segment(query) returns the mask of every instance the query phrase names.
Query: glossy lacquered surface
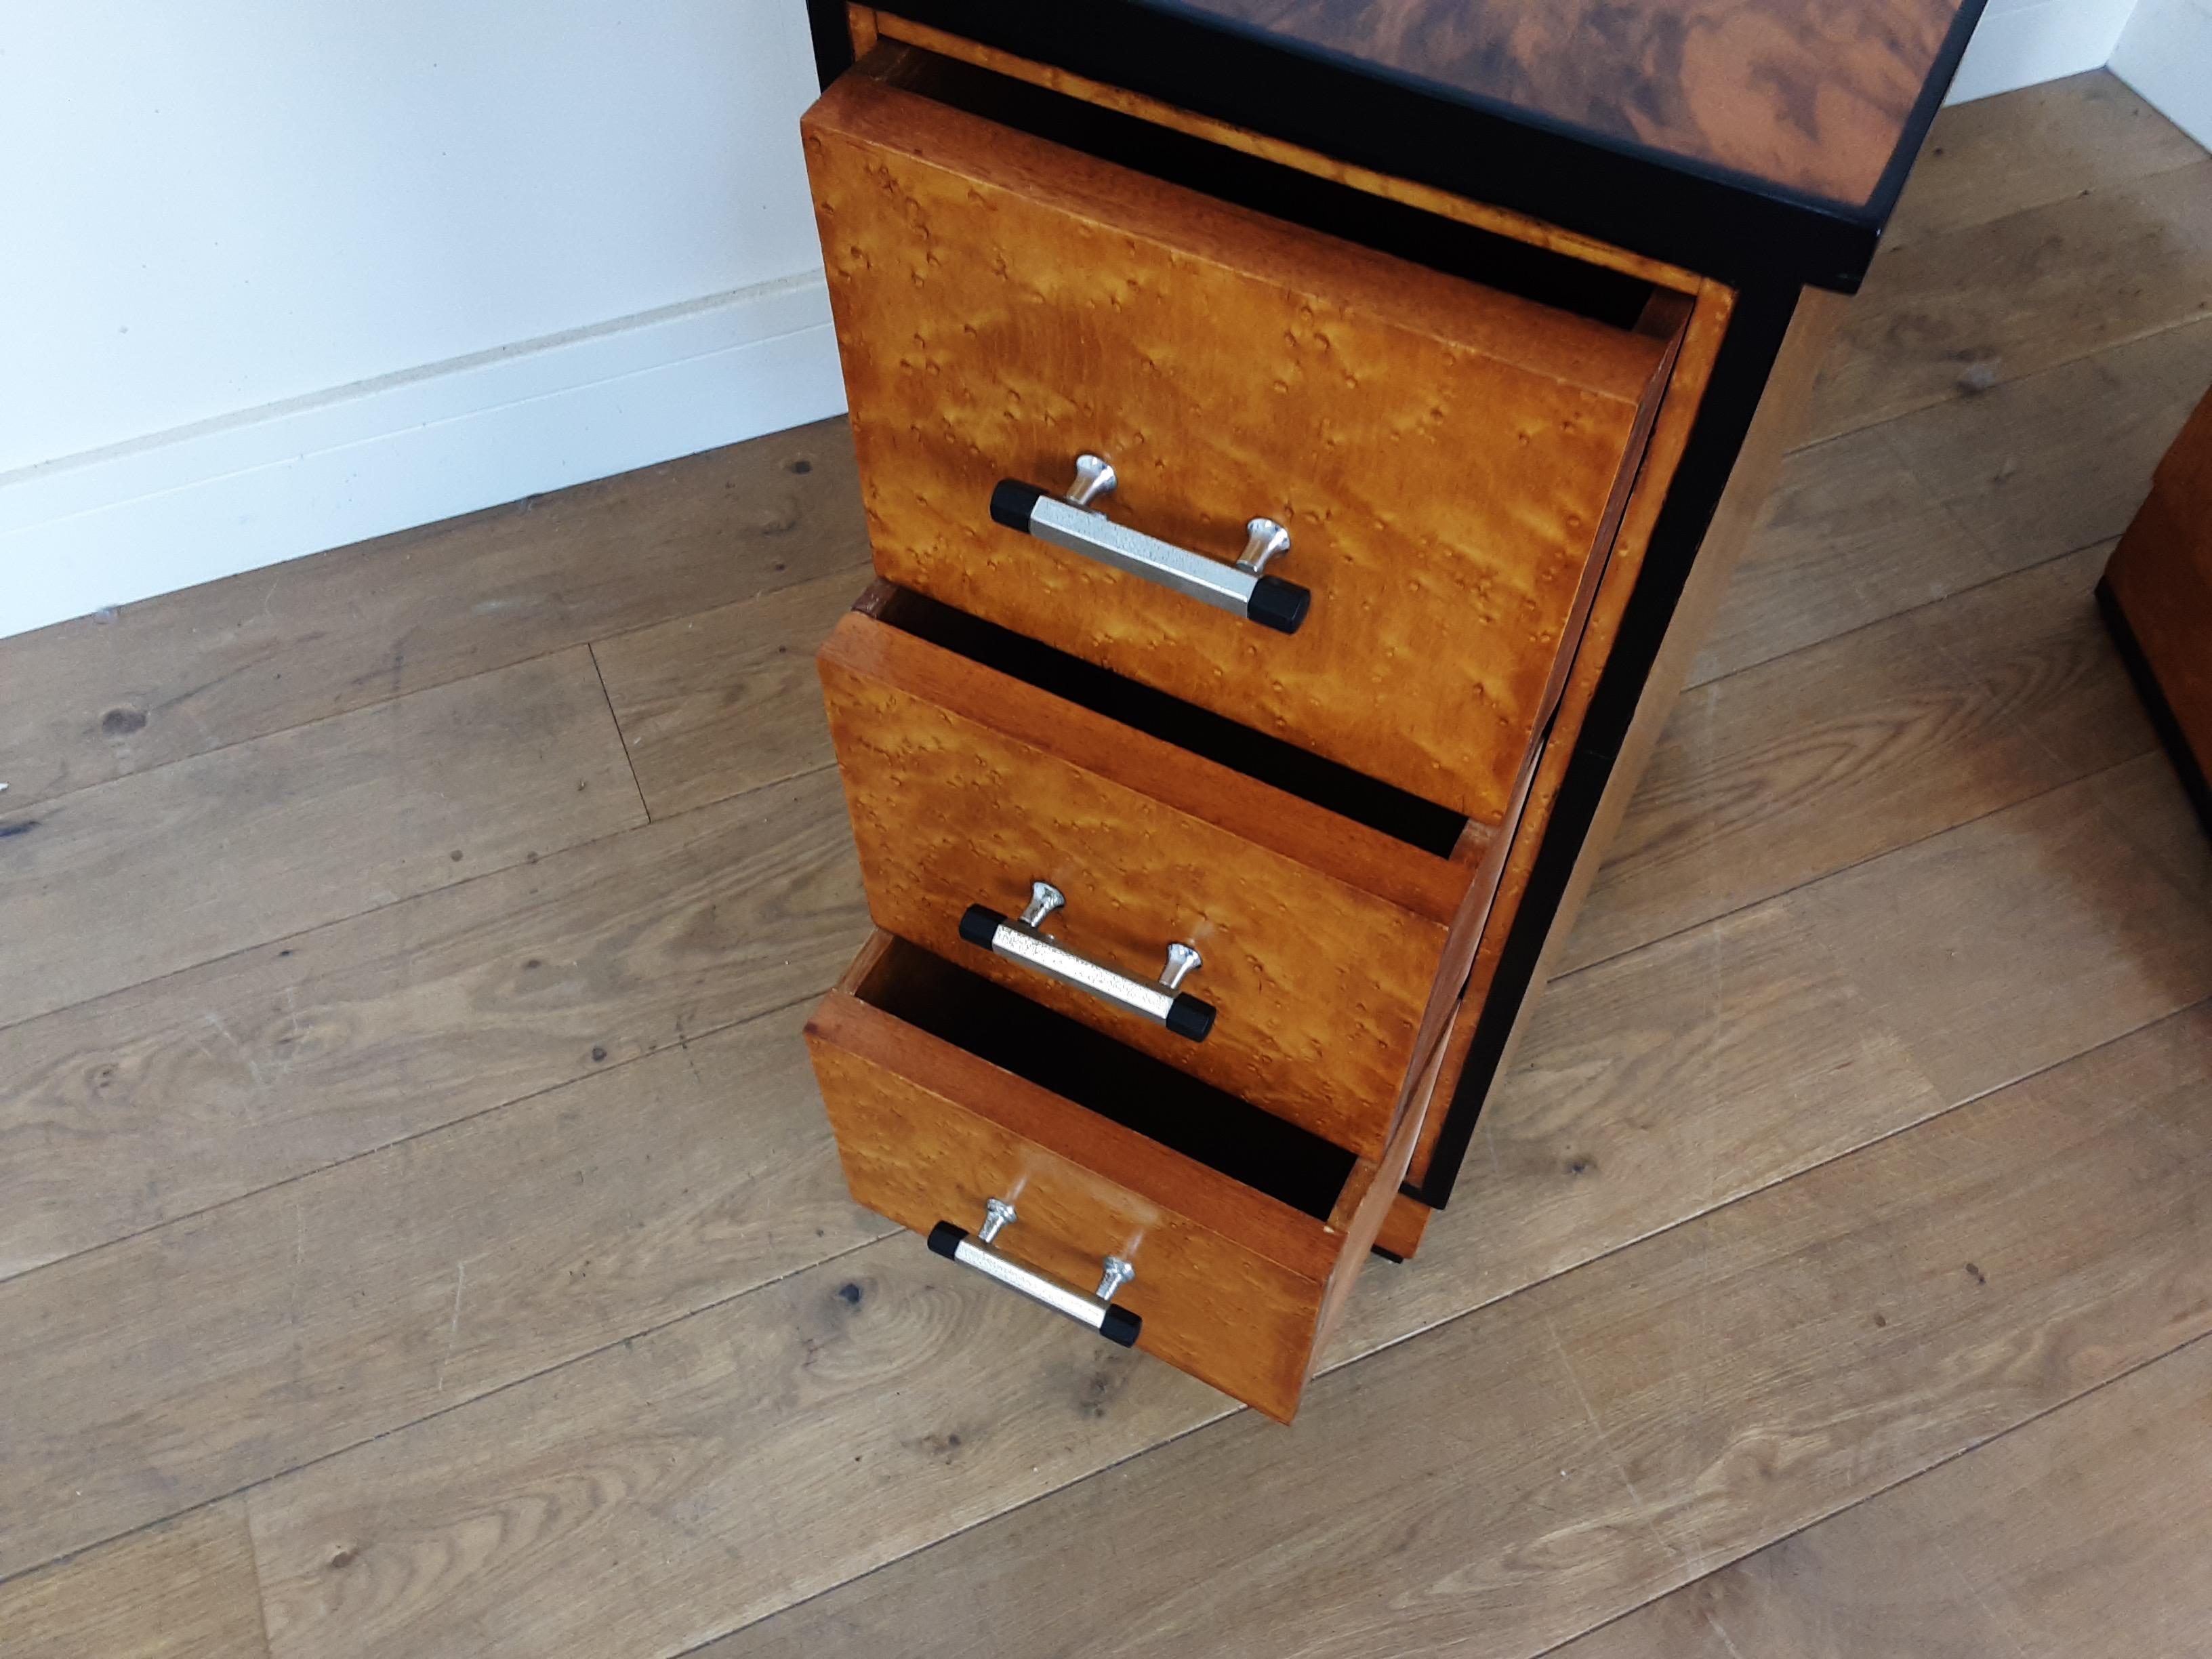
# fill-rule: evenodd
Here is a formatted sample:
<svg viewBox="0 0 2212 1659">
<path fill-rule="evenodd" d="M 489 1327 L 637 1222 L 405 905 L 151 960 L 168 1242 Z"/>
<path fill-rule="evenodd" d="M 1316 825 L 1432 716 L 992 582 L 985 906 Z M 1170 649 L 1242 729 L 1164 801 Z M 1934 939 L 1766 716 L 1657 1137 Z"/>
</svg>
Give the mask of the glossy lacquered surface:
<svg viewBox="0 0 2212 1659">
<path fill-rule="evenodd" d="M 1875 198 L 1962 7 L 1954 0 L 1644 0 L 1626 6 L 1603 0 L 1142 0 L 1152 9 L 1223 22 L 1448 99 L 1467 100 L 1673 162 L 1739 174 L 1784 190 L 1861 209 Z"/>
</svg>

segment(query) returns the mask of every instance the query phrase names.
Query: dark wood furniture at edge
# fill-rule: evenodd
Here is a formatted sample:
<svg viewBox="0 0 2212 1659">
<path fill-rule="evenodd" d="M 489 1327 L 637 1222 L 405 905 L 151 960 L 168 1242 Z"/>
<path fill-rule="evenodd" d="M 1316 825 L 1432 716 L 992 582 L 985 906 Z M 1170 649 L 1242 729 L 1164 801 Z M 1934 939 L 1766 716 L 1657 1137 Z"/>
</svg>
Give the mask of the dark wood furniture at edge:
<svg viewBox="0 0 2212 1659">
<path fill-rule="evenodd" d="M 1896 16 L 1851 47 L 1880 61 L 1829 63 L 1825 76 L 1888 89 L 1851 106 L 1852 167 L 1809 173 L 1806 158 L 1822 149 L 1820 86 L 1775 93 L 1804 142 L 1746 149 L 1701 132 L 1700 108 L 1719 109 L 1758 76 L 1652 82 L 1671 48 L 1754 10 L 1771 38 L 1823 43 L 1809 0 L 1724 9 L 1710 0 L 1663 0 L 1645 9 L 1650 36 L 1577 42 L 1595 56 L 1583 82 L 1619 71 L 1625 107 L 1663 117 L 1646 125 L 1601 119 L 1603 96 L 1544 88 L 1525 74 L 1449 84 L 1388 58 L 1419 36 L 1422 6 L 1100 3 L 1048 9 L 999 0 L 908 0 L 894 13 L 809 0 L 817 66 L 824 86 L 854 63 L 856 36 L 958 49 L 987 69 L 1018 63 L 1109 107 L 1126 94 L 1267 147 L 1294 146 L 1356 168 L 1543 222 L 1578 249 L 1595 242 L 1722 283 L 1733 297 L 1706 386 L 1557 790 L 1519 904 L 1464 1047 L 1463 1070 L 1375 1248 L 1395 1259 L 1416 1247 L 1428 1213 L 1449 1202 L 1484 1102 L 1506 1065 L 1534 988 L 1595 874 L 1807 404 L 1813 380 L 1848 295 L 1855 291 L 1980 11 L 1980 0 L 1898 0 L 1867 9 Z M 1329 19 L 1407 13 L 1407 28 L 1366 41 Z M 1817 51 L 1796 70 L 1824 77 Z M 1452 9 L 1512 14 L 1517 4 Z"/>
<path fill-rule="evenodd" d="M 2148 498 L 2112 555 L 2096 591 L 2100 606 L 2135 684 L 2209 835 L 2212 833 L 2212 786 L 2206 775 L 2212 760 L 2212 393 L 2206 394 L 2162 460 Z"/>
</svg>

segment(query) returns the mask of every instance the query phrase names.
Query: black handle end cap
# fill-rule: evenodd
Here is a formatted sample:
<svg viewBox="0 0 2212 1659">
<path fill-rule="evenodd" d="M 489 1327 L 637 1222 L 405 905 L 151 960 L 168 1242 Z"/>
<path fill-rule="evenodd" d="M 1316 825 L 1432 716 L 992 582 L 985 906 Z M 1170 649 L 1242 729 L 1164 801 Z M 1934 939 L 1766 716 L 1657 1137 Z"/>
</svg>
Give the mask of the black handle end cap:
<svg viewBox="0 0 2212 1659">
<path fill-rule="evenodd" d="M 1218 1012 L 1212 1004 L 1187 994 L 1178 994 L 1170 1003 L 1164 1023 L 1170 1032 L 1194 1042 L 1204 1042 L 1212 1028 Z"/>
<path fill-rule="evenodd" d="M 1255 588 L 1247 604 L 1248 619 L 1286 635 L 1297 633 L 1305 619 L 1311 602 L 1311 590 L 1265 574 L 1256 579 Z"/>
<path fill-rule="evenodd" d="M 963 915 L 959 926 L 959 935 L 965 943 L 987 950 L 992 948 L 997 930 L 1005 920 L 1002 915 L 986 907 L 978 904 L 969 906 Z"/>
<path fill-rule="evenodd" d="M 1109 1305 L 1105 1310 L 1100 1328 L 1100 1335 L 1122 1347 L 1134 1347 L 1141 1330 L 1141 1317 L 1121 1307 Z"/>
<path fill-rule="evenodd" d="M 941 1221 L 935 1224 L 927 1237 L 927 1246 L 932 1252 L 948 1259 L 955 1258 L 957 1247 L 968 1236 L 964 1230 L 948 1221 Z"/>
<path fill-rule="evenodd" d="M 1024 533 L 1030 532 L 1031 510 L 1046 492 L 1037 487 L 1012 479 L 999 481 L 994 489 L 989 508 L 991 519 L 1000 526 Z"/>
</svg>

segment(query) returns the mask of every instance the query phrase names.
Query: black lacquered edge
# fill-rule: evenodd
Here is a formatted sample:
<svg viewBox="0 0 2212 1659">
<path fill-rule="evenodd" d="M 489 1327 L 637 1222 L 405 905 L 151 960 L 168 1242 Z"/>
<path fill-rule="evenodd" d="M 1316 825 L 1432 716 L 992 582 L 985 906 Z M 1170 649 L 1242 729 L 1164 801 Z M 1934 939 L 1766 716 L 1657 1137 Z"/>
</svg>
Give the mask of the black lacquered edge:
<svg viewBox="0 0 2212 1659">
<path fill-rule="evenodd" d="M 1534 972 L 1659 651 L 1799 301 L 1795 286 L 1753 290 L 1741 295 L 1711 374 L 1698 416 L 1647 547 L 1643 572 L 1632 594 L 1553 806 L 1546 832 L 1492 979 L 1464 1069 L 1449 1104 L 1424 1179 L 1401 1190 L 1431 1208 L 1443 1209 L 1449 1199 Z"/>
<path fill-rule="evenodd" d="M 969 906 L 963 915 L 958 931 L 963 942 L 987 950 L 993 949 L 998 928 L 1007 920 L 1002 914 L 979 904 Z"/>
<path fill-rule="evenodd" d="M 1036 505 L 1047 493 L 1041 488 L 1013 479 L 1002 479 L 994 487 L 989 506 L 990 515 L 994 521 L 1004 527 L 1025 534 L 1030 532 L 1033 510 Z"/>
<path fill-rule="evenodd" d="M 1246 33 L 1226 22 L 1160 11 L 1133 0 L 1088 0 L 1076 27 L 1066 7 L 1036 6 L 1032 0 L 903 0 L 898 12 L 913 21 L 1359 165 L 1528 215 L 1738 286 L 1778 279 L 1855 292 L 1981 11 L 1984 0 L 1966 0 L 1870 201 L 1853 208 L 1686 159 L 1641 154 L 1551 124 L 1529 112 L 1510 112 L 1301 50 L 1293 43 Z M 842 3 L 810 0 L 818 69 L 824 86 L 853 62 Z"/>
<path fill-rule="evenodd" d="M 2100 577 L 2094 590 L 2100 614 L 2148 718 L 2208 835 L 2212 835 L 2212 780 L 2209 781 L 2203 763 L 2195 752 L 2109 582 Z"/>
<path fill-rule="evenodd" d="M 1310 590 L 1274 576 L 1263 574 L 1256 579 L 1254 591 L 1247 603 L 1246 614 L 1249 620 L 1285 635 L 1296 635 L 1305 619 L 1311 604 Z"/>
<path fill-rule="evenodd" d="M 1218 1012 L 1212 1004 L 1190 994 L 1179 993 L 1173 999 L 1164 1021 L 1165 1028 L 1172 1033 L 1194 1042 L 1203 1042 L 1212 1029 Z"/>
</svg>

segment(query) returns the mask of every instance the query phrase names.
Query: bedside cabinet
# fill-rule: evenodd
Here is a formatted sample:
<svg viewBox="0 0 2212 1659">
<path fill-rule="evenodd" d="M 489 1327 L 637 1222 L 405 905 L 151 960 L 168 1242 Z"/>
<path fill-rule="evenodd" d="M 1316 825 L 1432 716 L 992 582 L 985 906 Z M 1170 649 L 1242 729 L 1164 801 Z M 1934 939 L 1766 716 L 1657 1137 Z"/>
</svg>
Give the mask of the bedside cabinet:
<svg viewBox="0 0 2212 1659">
<path fill-rule="evenodd" d="M 814 6 L 823 93 L 803 125 L 877 575 L 818 658 L 875 934 L 806 1036 L 852 1194 L 957 1262 L 1287 1421 L 1358 1271 L 1372 1254 L 1404 1260 L 1450 1193 L 1481 1106 L 1648 753 L 1972 21 L 1970 6 L 1656 0 L 1627 23 L 1569 4 L 915 4 L 901 12 Z"/>
</svg>

